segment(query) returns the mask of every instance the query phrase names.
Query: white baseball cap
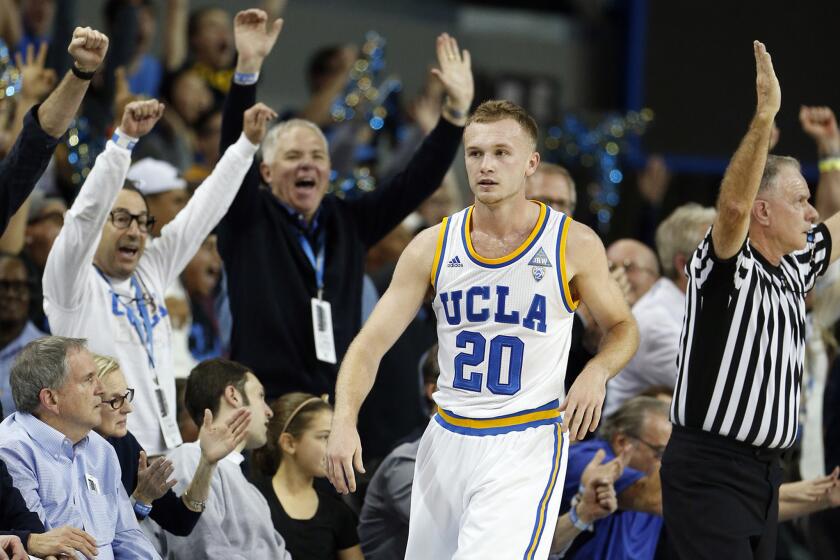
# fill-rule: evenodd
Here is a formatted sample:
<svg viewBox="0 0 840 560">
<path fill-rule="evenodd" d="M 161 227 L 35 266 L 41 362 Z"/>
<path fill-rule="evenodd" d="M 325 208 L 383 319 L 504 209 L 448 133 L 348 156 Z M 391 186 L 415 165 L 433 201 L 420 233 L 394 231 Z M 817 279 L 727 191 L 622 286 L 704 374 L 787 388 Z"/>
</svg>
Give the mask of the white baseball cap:
<svg viewBox="0 0 840 560">
<path fill-rule="evenodd" d="M 180 177 L 176 167 L 167 162 L 150 158 L 144 158 L 131 166 L 126 177 L 135 183 L 136 188 L 144 195 L 152 195 L 179 189 L 184 189 L 188 186 L 186 180 Z"/>
</svg>

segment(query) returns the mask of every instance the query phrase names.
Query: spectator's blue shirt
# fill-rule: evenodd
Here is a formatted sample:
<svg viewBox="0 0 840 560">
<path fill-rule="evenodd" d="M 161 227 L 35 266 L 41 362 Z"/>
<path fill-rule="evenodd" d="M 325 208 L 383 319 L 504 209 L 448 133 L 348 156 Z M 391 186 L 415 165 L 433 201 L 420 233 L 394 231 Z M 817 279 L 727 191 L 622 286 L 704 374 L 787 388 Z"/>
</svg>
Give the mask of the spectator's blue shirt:
<svg viewBox="0 0 840 560">
<path fill-rule="evenodd" d="M 153 56 L 145 53 L 140 60 L 136 72 L 127 77 L 130 90 L 134 95 L 143 95 L 150 98 L 154 98 L 158 96 L 163 73 L 163 68 L 159 60 Z"/>
<path fill-rule="evenodd" d="M 67 525 L 82 529 L 93 536 L 97 543 L 99 560 L 161 560 L 140 528 L 121 480 L 121 470 L 114 448 L 103 438 L 93 431 L 75 445 L 61 433 L 32 415 L 17 411 L 0 423 L 0 457 L 5 463 L 29 510 L 37 514 L 47 530 Z"/>
<path fill-rule="evenodd" d="M 565 557 L 577 559 L 643 560 L 653 559 L 655 554 L 663 521 L 662 517 L 650 514 L 618 509 L 615 513 L 595 522 L 593 532 L 583 532 L 576 538 Z M 599 438 L 570 445 L 567 471 L 560 511 L 561 516 L 570 509 L 571 500 L 577 493 L 583 471 L 599 449 L 603 449 L 606 453 L 605 462 L 613 459 L 615 455 L 607 442 Z M 642 472 L 627 467 L 614 485 L 617 496 L 646 475 Z"/>
</svg>

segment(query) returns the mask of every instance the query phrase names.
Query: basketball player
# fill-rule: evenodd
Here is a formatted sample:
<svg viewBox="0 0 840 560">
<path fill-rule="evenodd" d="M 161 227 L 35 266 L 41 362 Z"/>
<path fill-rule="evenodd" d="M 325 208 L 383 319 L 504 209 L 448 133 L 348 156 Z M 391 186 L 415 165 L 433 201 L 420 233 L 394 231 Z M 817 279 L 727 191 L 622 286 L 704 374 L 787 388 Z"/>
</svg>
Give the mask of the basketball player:
<svg viewBox="0 0 840 560">
<path fill-rule="evenodd" d="M 579 439 L 598 425 L 607 380 L 617 373 L 636 351 L 638 335 L 635 324 L 617 285 L 610 280 L 604 247 L 593 231 L 541 203 L 526 200 L 525 179 L 537 170 L 537 124 L 523 109 L 507 101 L 487 101 L 468 119 L 464 135 L 466 166 L 475 204 L 420 233 L 403 252 L 390 287 L 345 356 L 338 378 L 336 410 L 328 445 L 328 476 L 339 492 L 355 491 L 354 467 L 364 473 L 355 418 L 373 383 L 380 359 L 418 311 L 431 282 L 438 327 L 440 377 L 434 399 L 439 409 L 422 438 L 416 463 L 406 558 L 546 558 L 558 514 L 569 438 Z M 588 363 L 561 404 L 573 313 L 581 300 L 606 333 L 599 353 Z M 563 410 L 568 435 L 560 425 Z"/>
</svg>

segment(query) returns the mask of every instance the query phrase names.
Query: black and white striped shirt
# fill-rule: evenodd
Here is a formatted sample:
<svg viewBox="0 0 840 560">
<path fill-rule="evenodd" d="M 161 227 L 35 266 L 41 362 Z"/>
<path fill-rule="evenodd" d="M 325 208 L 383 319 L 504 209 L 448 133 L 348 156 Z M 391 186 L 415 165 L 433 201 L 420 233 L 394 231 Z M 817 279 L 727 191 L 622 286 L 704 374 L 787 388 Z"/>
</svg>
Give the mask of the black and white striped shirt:
<svg viewBox="0 0 840 560">
<path fill-rule="evenodd" d="M 720 260 L 714 254 L 710 229 L 687 267 L 688 279 L 685 313 L 678 360 L 678 374 L 671 411 L 671 419 L 674 424 L 703 430 L 765 448 L 784 448 L 792 445 L 796 434 L 805 342 L 805 296 L 828 266 L 831 252 L 831 237 L 824 223 L 812 228 L 812 235 L 806 249 L 784 256 L 778 266 L 771 265 L 746 240 L 739 253 L 727 260 Z"/>
</svg>

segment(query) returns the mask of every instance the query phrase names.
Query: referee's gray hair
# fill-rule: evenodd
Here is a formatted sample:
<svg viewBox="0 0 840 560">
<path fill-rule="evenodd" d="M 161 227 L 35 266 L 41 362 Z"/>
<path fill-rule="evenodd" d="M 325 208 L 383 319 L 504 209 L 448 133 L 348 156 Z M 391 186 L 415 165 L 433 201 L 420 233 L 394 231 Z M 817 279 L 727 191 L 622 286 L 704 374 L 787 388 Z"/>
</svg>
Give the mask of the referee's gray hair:
<svg viewBox="0 0 840 560">
<path fill-rule="evenodd" d="M 682 254 L 689 260 L 703 238 L 704 233 L 714 221 L 716 214 L 716 209 L 709 207 L 704 207 L 696 203 L 688 203 L 677 208 L 658 226 L 655 236 L 655 242 L 662 270 L 666 277 L 674 279 L 683 271 L 676 271 L 673 262 L 675 255 Z"/>
<path fill-rule="evenodd" d="M 797 171 L 801 171 L 801 166 L 799 161 L 792 157 L 788 156 L 768 155 L 760 183 L 758 192 L 762 193 L 767 191 L 775 186 L 775 180 L 783 166 L 788 165 L 796 168 Z"/>
<path fill-rule="evenodd" d="M 667 419 L 669 412 L 669 405 L 665 402 L 652 397 L 638 396 L 627 401 L 616 411 L 604 421 L 600 429 L 600 436 L 608 442 L 612 441 L 613 437 L 619 434 L 624 434 L 637 437 L 641 435 L 642 430 L 645 420 L 651 415 L 661 415 Z"/>
<path fill-rule="evenodd" d="M 64 385 L 69 375 L 70 370 L 69 357 L 71 353 L 86 349 L 87 339 L 60 337 L 62 336 L 47 336 L 28 343 L 18 355 L 11 370 L 10 383 L 15 404 L 17 411 L 33 414 L 40 404 L 40 393 L 43 388 L 57 389 Z"/>
<path fill-rule="evenodd" d="M 278 138 L 284 133 L 294 128 L 299 127 L 308 128 L 317 134 L 324 142 L 325 148 L 328 153 L 329 147 L 328 142 L 322 130 L 314 123 L 305 119 L 294 118 L 280 123 L 272 127 L 267 133 L 261 144 L 260 152 L 262 161 L 270 165 L 274 160 L 276 154 Z"/>
</svg>

